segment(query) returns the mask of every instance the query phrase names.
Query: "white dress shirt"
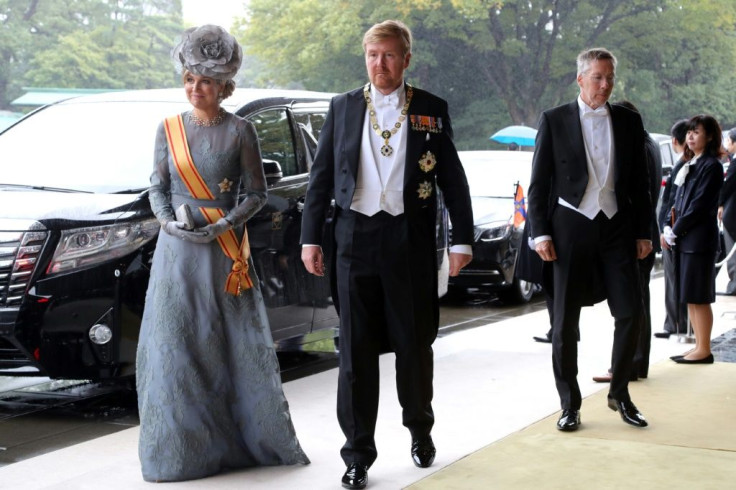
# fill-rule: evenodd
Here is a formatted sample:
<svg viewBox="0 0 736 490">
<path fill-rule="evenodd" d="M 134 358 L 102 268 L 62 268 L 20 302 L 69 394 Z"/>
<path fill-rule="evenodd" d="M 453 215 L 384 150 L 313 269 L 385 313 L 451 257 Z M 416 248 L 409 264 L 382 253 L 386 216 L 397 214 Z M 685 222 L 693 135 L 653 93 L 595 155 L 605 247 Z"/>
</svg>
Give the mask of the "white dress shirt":
<svg viewBox="0 0 736 490">
<path fill-rule="evenodd" d="M 579 112 L 585 148 L 588 173 L 588 184 L 580 203 L 577 208 L 559 197 L 559 203 L 580 213 L 592 220 L 601 210 L 610 220 L 617 212 L 617 206 L 614 183 L 614 168 L 612 164 L 614 156 L 611 121 L 607 106 L 603 105 L 594 110 L 586 104 L 578 97 Z"/>
<path fill-rule="evenodd" d="M 617 205 L 615 192 L 614 159 L 614 151 L 612 141 L 612 127 L 611 120 L 607 105 L 603 105 L 594 110 L 589 107 L 579 95 L 577 100 L 586 156 L 586 162 L 588 173 L 588 182 L 582 200 L 577 208 L 560 197 L 558 200 L 559 204 L 582 214 L 592 221 L 601 210 L 610 220 L 617 212 Z M 552 239 L 548 234 L 534 238 L 535 244 Z"/>
<path fill-rule="evenodd" d="M 368 216 L 372 216 L 382 210 L 396 217 L 404 212 L 403 187 L 407 140 L 407 131 L 405 131 L 408 121 L 404 121 L 398 131 L 390 137 L 388 143 L 394 150 L 390 156 L 381 155 L 381 147 L 385 144 L 385 140 L 373 130 L 368 109 L 365 111 L 360 156 L 355 191 L 350 209 Z M 376 113 L 376 120 L 381 130 L 392 130 L 399 119 L 406 97 L 404 84 L 386 96 L 371 85 L 370 94 Z"/>
</svg>

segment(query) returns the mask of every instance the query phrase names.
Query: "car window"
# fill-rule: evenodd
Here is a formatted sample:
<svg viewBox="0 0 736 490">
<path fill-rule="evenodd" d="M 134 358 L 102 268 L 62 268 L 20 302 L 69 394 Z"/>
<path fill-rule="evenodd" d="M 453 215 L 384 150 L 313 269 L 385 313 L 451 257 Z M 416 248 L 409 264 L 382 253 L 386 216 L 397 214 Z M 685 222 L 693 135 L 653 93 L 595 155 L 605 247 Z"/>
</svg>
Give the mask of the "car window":
<svg viewBox="0 0 736 490">
<path fill-rule="evenodd" d="M 318 141 L 322 127 L 324 124 L 326 116 L 326 112 L 300 112 L 295 110 L 294 113 L 295 120 L 300 124 L 307 128 L 314 138 Z"/>
<path fill-rule="evenodd" d="M 660 143 L 660 148 L 662 156 L 662 163 L 663 167 L 671 167 L 674 165 L 673 158 L 673 152 L 671 148 L 671 143 L 667 142 L 663 142 L 665 143 Z"/>
<path fill-rule="evenodd" d="M 131 189 L 144 189 L 150 185 L 149 178 L 153 168 L 153 156 L 156 131 L 163 118 L 186 109 L 186 104 L 125 101 L 99 103 L 83 102 L 52 105 L 29 116 L 0 135 L 0 154 L 2 158 L 2 171 L 0 183 L 51 187 L 93 192 L 114 192 Z"/>
<path fill-rule="evenodd" d="M 286 109 L 279 108 L 262 111 L 247 118 L 255 125 L 259 140 L 262 158 L 273 160 L 279 163 L 284 177 L 295 175 L 301 173 L 298 167 L 291 127 Z"/>
</svg>

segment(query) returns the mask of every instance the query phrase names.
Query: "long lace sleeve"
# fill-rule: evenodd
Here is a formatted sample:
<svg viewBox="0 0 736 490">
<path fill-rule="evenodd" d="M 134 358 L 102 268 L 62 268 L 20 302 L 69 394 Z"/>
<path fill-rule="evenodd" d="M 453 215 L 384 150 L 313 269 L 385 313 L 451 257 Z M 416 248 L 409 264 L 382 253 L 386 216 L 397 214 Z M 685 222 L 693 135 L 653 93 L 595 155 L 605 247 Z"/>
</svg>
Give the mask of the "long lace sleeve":
<svg viewBox="0 0 736 490">
<path fill-rule="evenodd" d="M 257 135 L 252 123 L 246 122 L 241 134 L 240 158 L 241 176 L 244 192 L 244 199 L 226 215 L 226 219 L 236 227 L 245 222 L 259 210 L 266 203 L 267 197 L 266 183 Z"/>
<path fill-rule="evenodd" d="M 170 188 L 170 177 L 168 165 L 168 146 L 163 123 L 163 121 L 159 126 L 156 138 L 154 153 L 154 169 L 150 179 L 151 185 L 149 189 L 149 199 L 153 212 L 161 223 L 175 220 L 174 212 L 171 205 Z"/>
</svg>

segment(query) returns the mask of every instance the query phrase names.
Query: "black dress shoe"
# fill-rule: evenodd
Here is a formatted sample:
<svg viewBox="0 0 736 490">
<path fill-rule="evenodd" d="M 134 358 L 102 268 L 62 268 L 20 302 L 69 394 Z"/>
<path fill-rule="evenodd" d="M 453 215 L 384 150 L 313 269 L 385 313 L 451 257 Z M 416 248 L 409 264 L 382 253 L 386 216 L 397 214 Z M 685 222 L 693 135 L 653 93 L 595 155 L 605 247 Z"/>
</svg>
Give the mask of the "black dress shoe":
<svg viewBox="0 0 736 490">
<path fill-rule="evenodd" d="M 671 332 L 665 331 L 661 331 L 663 332 L 658 332 L 654 333 L 654 337 L 657 338 L 667 339 L 671 336 Z"/>
<path fill-rule="evenodd" d="M 644 417 L 638 410 L 632 401 L 620 401 L 608 395 L 607 402 L 608 400 L 608 407 L 612 410 L 619 412 L 623 421 L 631 425 L 642 428 L 648 426 L 648 424 Z"/>
<path fill-rule="evenodd" d="M 563 431 L 574 431 L 578 429 L 581 423 L 580 414 L 580 410 L 568 409 L 563 409 L 562 413 L 560 417 L 557 422 L 557 429 Z"/>
<path fill-rule="evenodd" d="M 712 353 L 706 357 L 701 359 L 693 360 L 687 359 L 683 356 L 678 356 L 672 359 L 677 363 L 686 364 L 714 364 L 714 358 Z"/>
<path fill-rule="evenodd" d="M 412 460 L 417 467 L 424 468 L 431 466 L 435 458 L 436 453 L 436 449 L 433 443 L 431 436 L 427 436 L 427 438 L 412 440 L 411 452 Z"/>
<path fill-rule="evenodd" d="M 349 489 L 362 489 L 366 487 L 368 479 L 367 471 L 369 466 L 357 462 L 353 462 L 348 465 L 347 469 L 342 478 L 342 487 Z"/>
<path fill-rule="evenodd" d="M 545 335 L 546 336 L 534 336 L 533 339 L 538 342 L 543 343 L 550 343 L 552 342 L 549 336 Z"/>
</svg>

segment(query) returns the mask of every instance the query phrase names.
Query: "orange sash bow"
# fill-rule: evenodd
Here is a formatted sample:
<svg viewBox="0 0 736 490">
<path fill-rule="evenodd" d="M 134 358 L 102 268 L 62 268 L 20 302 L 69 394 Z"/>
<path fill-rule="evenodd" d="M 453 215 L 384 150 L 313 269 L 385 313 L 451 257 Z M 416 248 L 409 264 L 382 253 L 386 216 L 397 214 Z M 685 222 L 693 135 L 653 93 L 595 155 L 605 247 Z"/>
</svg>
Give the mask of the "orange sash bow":
<svg viewBox="0 0 736 490">
<path fill-rule="evenodd" d="M 164 123 L 168 145 L 172 155 L 173 161 L 179 175 L 193 197 L 197 199 L 215 200 L 214 196 L 195 167 L 189 150 L 181 114 L 164 119 Z M 243 290 L 251 288 L 253 284 L 248 272 L 249 267 L 248 262 L 250 255 L 247 230 L 244 225 L 243 239 L 240 245 L 233 229 L 228 230 L 216 238 L 225 255 L 233 261 L 232 269 L 226 280 L 225 291 L 236 296 Z M 226 215 L 220 208 L 199 207 L 200 211 L 209 223 L 213 224 Z"/>
</svg>

